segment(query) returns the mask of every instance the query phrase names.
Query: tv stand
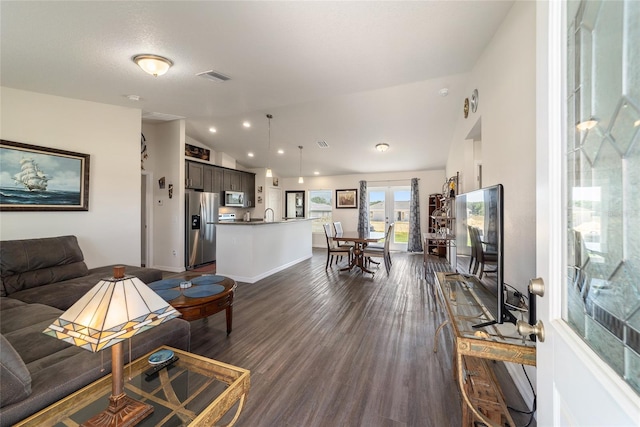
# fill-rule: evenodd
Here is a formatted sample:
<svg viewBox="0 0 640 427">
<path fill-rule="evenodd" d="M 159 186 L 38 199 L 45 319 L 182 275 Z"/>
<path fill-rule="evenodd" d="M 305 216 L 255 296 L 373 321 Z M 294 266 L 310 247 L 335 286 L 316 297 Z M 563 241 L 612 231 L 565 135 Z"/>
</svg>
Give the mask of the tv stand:
<svg viewBox="0 0 640 427">
<path fill-rule="evenodd" d="M 494 360 L 536 366 L 536 344 L 528 337 L 521 337 L 511 323 L 497 324 L 492 316 L 491 304 L 495 304 L 495 296 L 484 287 L 475 276 L 438 272 L 434 274 L 437 297 L 445 308 L 448 320 L 439 326 L 436 332 L 434 352 L 437 351 L 439 333 L 445 325 L 450 324 L 454 340 L 454 371 L 462 398 L 463 426 L 473 426 L 476 420 L 489 426 L 516 426 L 507 407 L 500 387 L 489 361 Z"/>
<path fill-rule="evenodd" d="M 515 316 L 509 311 L 505 309 L 502 316 L 502 322 L 500 323 L 511 323 L 515 325 L 516 325 L 517 320 Z M 499 323 L 495 320 L 492 320 L 478 324 L 472 325 L 473 328 L 477 329 L 497 324 Z"/>
</svg>

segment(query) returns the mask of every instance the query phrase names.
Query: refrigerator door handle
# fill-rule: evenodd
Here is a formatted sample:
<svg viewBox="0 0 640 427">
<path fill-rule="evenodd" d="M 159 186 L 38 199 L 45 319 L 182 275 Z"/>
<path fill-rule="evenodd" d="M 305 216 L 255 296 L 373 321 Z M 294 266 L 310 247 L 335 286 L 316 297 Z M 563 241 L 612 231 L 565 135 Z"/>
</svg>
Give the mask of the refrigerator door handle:
<svg viewBox="0 0 640 427">
<path fill-rule="evenodd" d="M 202 199 L 200 199 L 200 204 L 199 206 L 200 212 L 205 224 L 208 223 L 206 214 L 206 210 L 204 208 L 202 201 Z M 201 227 L 200 232 L 202 238 L 204 238 L 205 234 L 205 232 L 204 227 Z"/>
</svg>

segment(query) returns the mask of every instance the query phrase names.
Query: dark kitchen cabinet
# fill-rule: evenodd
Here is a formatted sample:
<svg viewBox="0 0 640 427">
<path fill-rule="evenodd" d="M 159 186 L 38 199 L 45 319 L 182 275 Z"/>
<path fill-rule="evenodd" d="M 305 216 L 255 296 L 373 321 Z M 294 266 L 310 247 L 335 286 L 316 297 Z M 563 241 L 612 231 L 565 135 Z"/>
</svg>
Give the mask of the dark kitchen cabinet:
<svg viewBox="0 0 640 427">
<path fill-rule="evenodd" d="M 205 165 L 201 163 L 187 161 L 185 171 L 185 188 L 189 189 L 204 190 L 204 169 Z"/>
</svg>

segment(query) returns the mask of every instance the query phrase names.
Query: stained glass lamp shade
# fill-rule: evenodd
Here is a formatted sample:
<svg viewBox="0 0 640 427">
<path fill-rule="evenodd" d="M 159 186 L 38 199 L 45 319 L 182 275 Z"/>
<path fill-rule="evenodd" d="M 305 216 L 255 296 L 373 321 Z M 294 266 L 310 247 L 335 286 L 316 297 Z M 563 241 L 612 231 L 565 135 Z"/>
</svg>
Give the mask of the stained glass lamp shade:
<svg viewBox="0 0 640 427">
<path fill-rule="evenodd" d="M 152 412 L 154 408 L 126 396 L 124 392 L 123 370 L 124 360 L 122 348 L 122 341 L 180 315 L 177 311 L 138 278 L 124 275 L 124 267 L 114 267 L 114 277 L 102 280 L 50 325 L 44 333 L 92 352 L 98 352 L 108 347 L 112 347 L 112 393 L 109 406 L 106 411 L 93 418 L 83 425 L 110 425 L 127 426 L 134 425 Z"/>
</svg>

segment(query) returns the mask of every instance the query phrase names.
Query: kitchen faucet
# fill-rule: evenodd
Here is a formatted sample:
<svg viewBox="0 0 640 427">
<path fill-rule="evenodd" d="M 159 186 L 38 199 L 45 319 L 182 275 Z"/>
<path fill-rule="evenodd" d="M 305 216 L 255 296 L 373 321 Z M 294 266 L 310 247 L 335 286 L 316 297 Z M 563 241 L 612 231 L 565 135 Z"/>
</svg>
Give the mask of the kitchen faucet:
<svg viewBox="0 0 640 427">
<path fill-rule="evenodd" d="M 273 222 L 275 218 L 274 219 L 275 214 L 272 208 L 269 208 L 265 209 L 264 217 L 264 221 L 267 222 Z M 267 218 L 267 212 L 270 211 L 271 211 L 271 221 L 268 221 Z"/>
</svg>

